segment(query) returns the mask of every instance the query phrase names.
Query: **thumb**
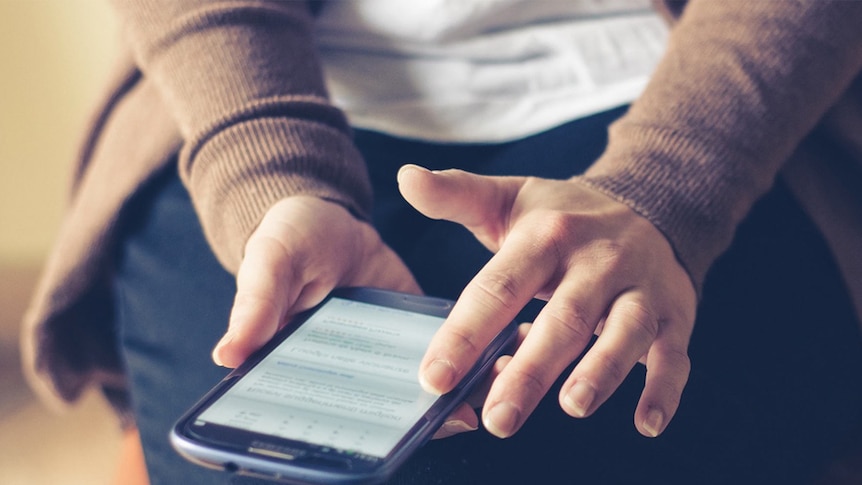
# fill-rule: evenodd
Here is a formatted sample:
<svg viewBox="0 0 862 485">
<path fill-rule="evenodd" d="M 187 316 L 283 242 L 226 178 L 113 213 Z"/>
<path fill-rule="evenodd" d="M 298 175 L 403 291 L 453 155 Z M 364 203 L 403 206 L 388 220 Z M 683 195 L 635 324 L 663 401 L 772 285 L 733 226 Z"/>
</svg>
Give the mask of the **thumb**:
<svg viewBox="0 0 862 485">
<path fill-rule="evenodd" d="M 443 219 L 462 224 L 472 231 L 489 232 L 494 230 L 489 225 L 505 221 L 511 204 L 511 195 L 517 192 L 509 190 L 512 184 L 507 182 L 517 183 L 514 178 L 482 176 L 455 169 L 439 171 L 432 171 L 416 165 L 403 165 L 399 171 L 397 178 L 401 193 L 407 202 L 424 215 L 433 219 Z"/>
</svg>

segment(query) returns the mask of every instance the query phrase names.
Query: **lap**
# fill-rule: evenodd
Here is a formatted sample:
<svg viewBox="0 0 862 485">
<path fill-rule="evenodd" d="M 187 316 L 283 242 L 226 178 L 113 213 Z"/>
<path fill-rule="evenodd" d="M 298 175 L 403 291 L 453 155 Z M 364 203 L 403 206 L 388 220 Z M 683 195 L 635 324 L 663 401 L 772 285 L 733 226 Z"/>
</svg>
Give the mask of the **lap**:
<svg viewBox="0 0 862 485">
<path fill-rule="evenodd" d="M 822 239 L 780 183 L 757 206 L 739 230 L 732 248 L 718 261 L 708 277 L 691 346 L 693 370 L 679 413 L 662 438 L 644 439 L 633 429 L 633 411 L 643 384 L 643 368 L 635 369 L 612 399 L 588 420 L 573 420 L 560 411 L 553 389 L 523 429 L 513 438 L 501 441 L 481 431 L 430 443 L 417 454 L 393 480 L 398 483 L 518 483 L 526 481 L 707 483 L 758 475 L 797 481 L 814 472 L 852 424 L 859 423 L 862 406 L 862 356 L 858 328 L 840 279 Z M 166 438 L 172 422 L 226 372 L 211 363 L 209 352 L 225 329 L 235 286 L 209 251 L 186 194 L 175 174 L 164 174 L 130 207 L 115 278 L 118 305 L 119 343 L 130 375 L 133 402 L 153 483 L 228 483 L 228 474 L 212 472 L 185 462 L 171 450 Z M 402 163 L 413 162 L 436 168 L 457 167 L 486 174 L 525 174 L 561 179 L 583 170 L 603 150 L 606 126 L 619 111 L 574 123 L 528 139 L 500 145 L 452 146 L 425 144 L 359 131 L 356 142 L 368 161 L 377 196 L 374 220 L 384 238 L 404 258 L 427 293 L 454 298 L 490 255 L 461 226 L 421 218 L 398 197 L 394 174 Z M 539 304 L 524 313 L 526 321 Z"/>
</svg>

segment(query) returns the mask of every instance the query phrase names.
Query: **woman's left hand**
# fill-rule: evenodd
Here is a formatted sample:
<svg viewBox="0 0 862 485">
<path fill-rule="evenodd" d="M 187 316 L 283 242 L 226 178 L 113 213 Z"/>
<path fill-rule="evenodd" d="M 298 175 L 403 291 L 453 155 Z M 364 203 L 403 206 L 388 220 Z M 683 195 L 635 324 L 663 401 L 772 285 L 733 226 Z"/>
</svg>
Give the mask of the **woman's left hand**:
<svg viewBox="0 0 862 485">
<path fill-rule="evenodd" d="M 691 279 L 676 258 L 668 240 L 651 223 L 620 202 L 577 182 L 518 177 L 485 177 L 457 170 L 434 172 L 415 166 L 402 167 L 398 179 L 403 196 L 419 211 L 431 218 L 450 220 L 464 225 L 495 255 L 465 288 L 445 323 L 432 340 L 420 367 L 420 379 L 427 390 L 440 394 L 450 391 L 472 366 L 484 348 L 533 296 L 548 301 L 513 357 L 500 362 L 484 403 L 483 424 L 494 436 L 509 437 L 519 429 L 560 374 L 584 352 L 594 334 L 600 336 L 565 381 L 559 397 L 562 408 L 573 417 L 588 417 L 613 393 L 638 360 L 647 366 L 646 382 L 635 415 L 635 426 L 644 436 L 656 436 L 663 432 L 676 411 L 691 367 L 686 349 L 692 332 L 697 298 Z M 454 416 L 469 425 L 469 409 L 461 408 Z"/>
</svg>

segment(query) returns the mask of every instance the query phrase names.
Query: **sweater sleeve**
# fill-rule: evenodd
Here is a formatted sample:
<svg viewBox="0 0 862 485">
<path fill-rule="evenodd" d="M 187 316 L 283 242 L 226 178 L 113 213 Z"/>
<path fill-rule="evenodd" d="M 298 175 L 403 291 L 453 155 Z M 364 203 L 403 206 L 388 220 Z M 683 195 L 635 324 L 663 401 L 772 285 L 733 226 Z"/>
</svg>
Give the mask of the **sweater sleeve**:
<svg viewBox="0 0 862 485">
<path fill-rule="evenodd" d="M 144 76 L 153 82 L 169 107 L 185 141 L 179 159 L 180 175 L 188 188 L 207 237 L 218 259 L 229 271 L 237 270 L 246 240 L 268 208 L 277 200 L 292 194 L 314 195 L 342 204 L 359 217 L 367 217 L 371 202 L 371 191 L 363 161 L 351 141 L 350 130 L 343 114 L 329 104 L 313 40 L 312 19 L 307 2 L 291 1 L 236 0 L 224 3 L 205 0 L 113 0 L 126 34 Z"/>
<path fill-rule="evenodd" d="M 689 2 L 670 35 L 668 49 L 644 92 L 625 116 L 611 127 L 606 152 L 579 180 L 629 205 L 664 233 L 699 290 L 710 264 L 729 246 L 736 227 L 754 203 L 770 186 L 784 161 L 862 69 L 862 2 L 822 1 L 753 2 L 738 0 Z"/>
</svg>

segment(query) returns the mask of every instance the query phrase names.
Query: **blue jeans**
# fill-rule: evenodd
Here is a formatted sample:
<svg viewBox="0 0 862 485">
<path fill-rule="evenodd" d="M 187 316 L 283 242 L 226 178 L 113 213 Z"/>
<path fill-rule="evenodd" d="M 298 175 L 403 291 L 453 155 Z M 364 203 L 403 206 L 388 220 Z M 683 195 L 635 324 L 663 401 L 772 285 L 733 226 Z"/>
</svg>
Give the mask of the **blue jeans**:
<svg viewBox="0 0 862 485">
<path fill-rule="evenodd" d="M 567 417 L 556 404 L 560 381 L 516 436 L 502 441 L 480 431 L 428 443 L 391 481 L 404 484 L 611 483 L 808 483 L 853 432 L 862 429 L 862 339 L 846 291 L 824 241 L 780 181 L 755 207 L 739 229 L 731 249 L 716 262 L 707 279 L 690 348 L 693 370 L 677 415 L 661 438 L 642 438 L 633 426 L 633 414 L 645 374 L 639 365 L 595 416 L 581 420 Z M 233 278 L 218 265 L 204 239 L 187 194 L 173 168 L 153 181 L 127 208 L 115 272 L 118 342 L 131 381 L 131 397 L 153 484 L 260 483 L 191 465 L 174 453 L 166 438 L 174 421 L 226 373 L 211 362 L 209 352 L 224 331 L 235 288 Z M 460 226 L 421 217 L 399 197 L 394 177 L 399 166 L 409 161 L 437 169 L 457 167 L 484 174 L 520 174 L 562 179 L 585 170 L 605 147 L 607 125 L 624 111 L 619 109 L 570 123 L 527 139 L 496 145 L 439 145 L 399 139 L 358 130 L 355 141 L 366 158 L 376 195 L 374 221 L 385 240 L 401 255 L 428 294 L 454 298 L 491 255 Z M 542 304 L 534 301 L 521 315 L 526 322 Z"/>
</svg>

